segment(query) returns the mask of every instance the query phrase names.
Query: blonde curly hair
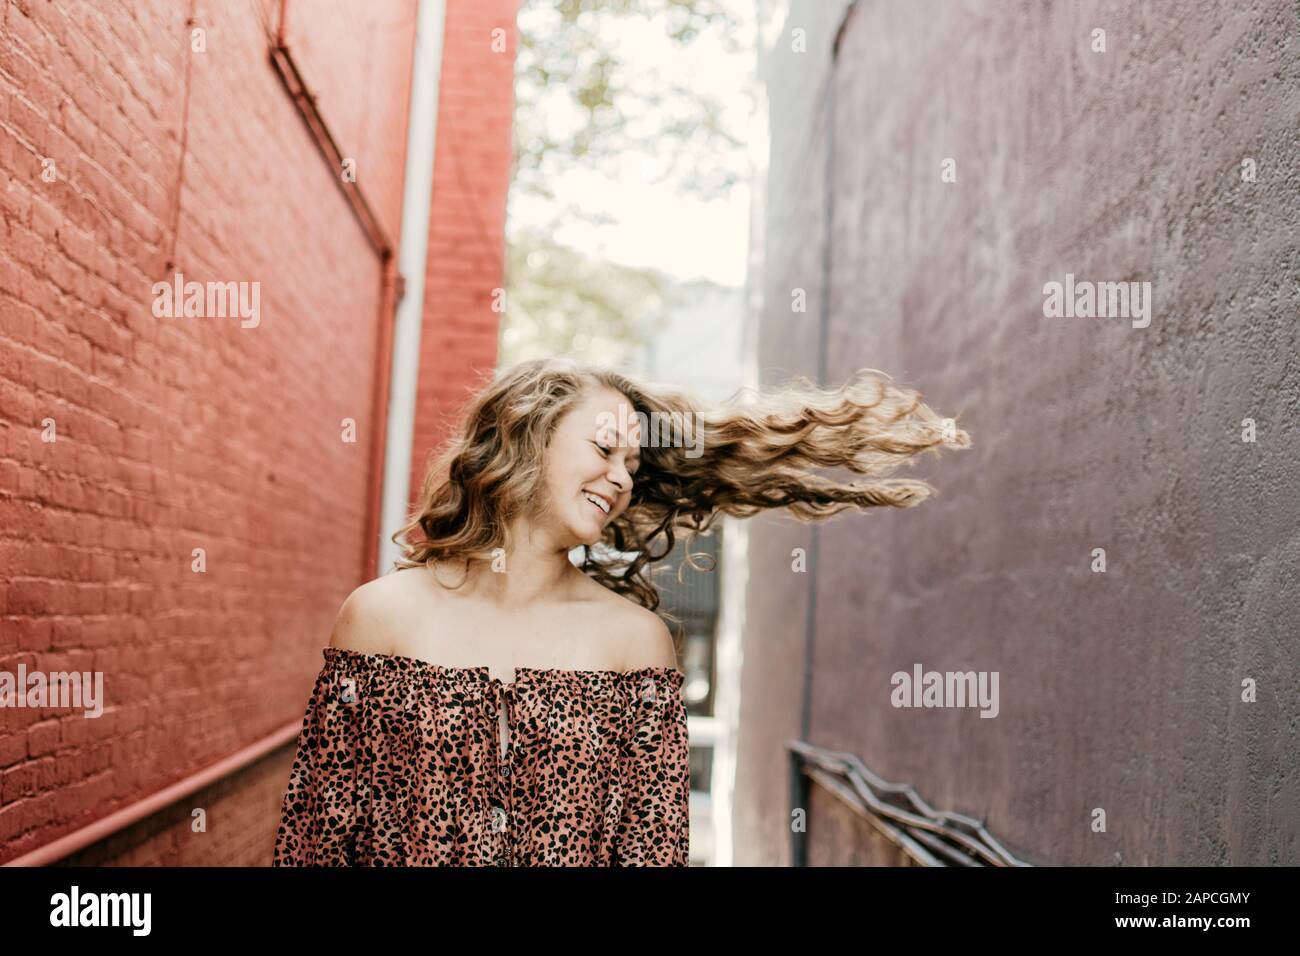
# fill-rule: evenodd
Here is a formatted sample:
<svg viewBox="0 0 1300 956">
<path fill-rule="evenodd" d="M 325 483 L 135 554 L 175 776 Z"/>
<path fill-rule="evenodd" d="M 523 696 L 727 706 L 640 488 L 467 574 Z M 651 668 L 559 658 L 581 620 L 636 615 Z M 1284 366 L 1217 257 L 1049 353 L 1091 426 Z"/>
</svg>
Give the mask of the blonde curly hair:
<svg viewBox="0 0 1300 956">
<path fill-rule="evenodd" d="M 516 518 L 534 514 L 542 495 L 545 451 L 557 422 L 591 387 L 604 386 L 626 395 L 639 419 L 695 423 L 695 447 L 646 445 L 643 428 L 641 458 L 627 509 L 607 525 L 600 546 L 588 549 L 580 569 L 604 586 L 653 611 L 659 607 L 659 594 L 646 572 L 672 552 L 678 532 L 706 532 L 720 513 L 745 518 L 766 510 L 783 509 L 802 521 L 822 520 L 850 508 L 914 507 L 935 491 L 923 480 L 883 477 L 920 452 L 944 446 L 970 448 L 969 435 L 924 405 L 917 390 L 894 385 L 884 373 L 861 368 L 840 389 L 824 390 L 801 376 L 751 402 L 740 401 L 744 388 L 720 406 L 704 405 L 674 386 L 637 380 L 629 374 L 564 358 L 526 360 L 496 374 L 465 408 L 458 436 L 429 463 L 414 515 L 391 539 L 405 550 L 396 568 L 428 566 L 443 560 L 490 561 L 496 548 L 508 548 L 509 527 Z M 845 467 L 872 480 L 846 483 L 811 473 L 814 467 Z M 424 537 L 412 543 L 402 540 L 417 528 Z"/>
</svg>

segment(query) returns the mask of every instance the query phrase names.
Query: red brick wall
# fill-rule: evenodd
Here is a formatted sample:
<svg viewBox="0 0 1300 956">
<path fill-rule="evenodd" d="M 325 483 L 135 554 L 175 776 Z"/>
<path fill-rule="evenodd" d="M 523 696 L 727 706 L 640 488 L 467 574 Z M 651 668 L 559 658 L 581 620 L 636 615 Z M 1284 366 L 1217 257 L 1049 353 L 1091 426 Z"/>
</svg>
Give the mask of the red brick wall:
<svg viewBox="0 0 1300 956">
<path fill-rule="evenodd" d="M 356 161 L 357 177 L 391 243 L 395 246 L 399 237 L 405 140 L 409 116 L 408 87 L 418 0 L 391 0 L 383 4 L 329 0 L 288 0 L 284 20 L 285 42 L 300 65 L 306 81 L 341 148 Z M 361 54 L 339 61 L 339 52 L 353 50 Z"/>
<path fill-rule="evenodd" d="M 9 860 L 156 791 L 300 718 L 339 601 L 369 574 L 362 561 L 375 414 L 382 266 L 266 55 L 279 8 L 276 2 L 196 5 L 207 51 L 191 53 L 184 2 L 147 0 L 112 3 L 0 2 L 0 669 L 103 671 L 106 710 L 97 720 L 66 709 L 0 709 L 0 861 Z M 327 18 L 290 11 L 288 42 L 303 49 L 305 77 L 322 83 L 321 111 L 335 108 L 341 149 L 360 156 L 359 183 L 396 241 L 415 0 L 369 0 L 364 9 L 376 27 L 337 31 Z M 267 863 L 289 764 L 282 752 L 87 853 L 102 861 Z M 260 282 L 260 325 L 242 329 L 237 318 L 154 318 L 151 286 L 170 275 L 169 260 L 193 281 Z M 190 807 L 208 807 L 208 833 L 190 832 Z M 206 550 L 206 574 L 190 570 L 195 547 Z M 356 443 L 342 440 L 342 419 L 356 421 Z M 54 160 L 55 181 L 41 179 L 44 157 Z M 42 442 L 44 421 L 53 421 L 58 441 Z M 361 93 L 335 79 L 355 76 Z"/>
<path fill-rule="evenodd" d="M 496 365 L 500 314 L 493 310 L 494 291 L 504 286 L 504 230 L 510 171 L 517 0 L 450 0 L 447 7 L 425 299 L 411 482 L 412 498 L 418 493 L 429 455 L 448 438 L 468 393 Z"/>
</svg>

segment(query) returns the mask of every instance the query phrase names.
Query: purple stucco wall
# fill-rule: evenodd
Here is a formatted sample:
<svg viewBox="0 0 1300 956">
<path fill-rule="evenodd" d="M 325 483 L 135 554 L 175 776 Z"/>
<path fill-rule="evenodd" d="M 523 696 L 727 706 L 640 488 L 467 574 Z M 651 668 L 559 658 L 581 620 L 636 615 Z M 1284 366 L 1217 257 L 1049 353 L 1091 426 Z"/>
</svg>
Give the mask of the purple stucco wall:
<svg viewBox="0 0 1300 956">
<path fill-rule="evenodd" d="M 883 2 L 795 2 L 769 61 L 772 137 L 759 358 L 764 385 L 802 373 L 839 385 L 855 366 L 877 367 L 919 390 L 938 413 L 959 416 L 974 445 L 899 473 L 931 481 L 940 494 L 915 509 L 839 517 L 819 529 L 814 574 L 791 572 L 791 548 L 813 546 L 809 527 L 775 517 L 752 521 L 735 823 L 737 864 L 789 862 L 790 796 L 785 742 L 801 735 L 803 676 L 809 664 L 808 741 L 854 752 L 885 778 L 912 783 L 933 806 L 979 817 L 1013 852 L 1040 865 L 1300 864 L 1300 309 L 1300 32 L 1292 0 L 1213 4 Z M 927 670 L 999 672 L 999 715 L 987 720 L 972 709 L 895 709 L 889 675 L 919 663 Z M 1151 320 L 1045 317 L 1045 283 L 1078 280 L 1150 282 Z M 866 825 L 847 822 L 824 794 L 814 805 L 809 862 L 879 862 Z M 795 288 L 807 290 L 807 313 L 790 311 Z M 807 53 L 791 50 L 794 27 L 806 29 Z M 1106 572 L 1093 571 L 1095 549 L 1105 549 Z M 943 181 L 946 158 L 955 159 L 956 182 Z M 1242 441 L 1244 419 L 1254 420 L 1255 442 Z M 1105 52 L 1093 52 L 1096 28 L 1105 31 Z M 830 48 L 847 9 L 837 57 Z"/>
</svg>

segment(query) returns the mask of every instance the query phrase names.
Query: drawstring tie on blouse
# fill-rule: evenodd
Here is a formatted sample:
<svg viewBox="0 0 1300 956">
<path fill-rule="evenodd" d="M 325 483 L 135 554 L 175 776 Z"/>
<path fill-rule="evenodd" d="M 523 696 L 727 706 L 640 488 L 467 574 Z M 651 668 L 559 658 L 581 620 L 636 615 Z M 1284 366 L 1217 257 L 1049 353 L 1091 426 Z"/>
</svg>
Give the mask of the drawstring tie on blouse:
<svg viewBox="0 0 1300 956">
<path fill-rule="evenodd" d="M 491 799 L 491 832 L 500 836 L 502 843 L 492 861 L 499 866 L 511 866 L 515 864 L 513 841 L 510 834 L 509 789 L 505 782 L 511 773 L 513 763 L 514 741 L 514 729 L 511 722 L 513 708 L 511 704 L 516 687 L 493 677 L 489 681 L 482 699 L 486 716 L 493 721 L 497 736 L 492 749 L 496 773 L 502 784 Z M 504 748 L 500 744 L 502 722 L 506 725 L 506 742 Z"/>
<path fill-rule="evenodd" d="M 489 679 L 489 684 L 483 696 L 484 712 L 490 718 L 496 718 L 497 741 L 493 751 L 497 758 L 498 772 L 503 776 L 510 776 L 514 747 L 514 729 L 511 723 L 516 688 L 514 684 L 508 684 L 494 677 Z M 500 740 L 500 727 L 503 716 L 507 729 L 506 743 L 503 749 Z"/>
</svg>

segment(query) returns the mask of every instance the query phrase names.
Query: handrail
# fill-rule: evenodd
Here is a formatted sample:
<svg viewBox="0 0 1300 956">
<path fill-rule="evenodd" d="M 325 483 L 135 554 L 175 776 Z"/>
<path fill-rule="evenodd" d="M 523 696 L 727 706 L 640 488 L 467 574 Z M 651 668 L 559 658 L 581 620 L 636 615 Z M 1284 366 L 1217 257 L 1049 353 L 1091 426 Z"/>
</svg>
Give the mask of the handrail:
<svg viewBox="0 0 1300 956">
<path fill-rule="evenodd" d="M 115 812 L 41 846 L 30 852 L 0 865 L 21 867 L 46 866 L 66 857 L 152 815 L 179 800 L 235 773 L 276 750 L 294 741 L 302 729 L 303 722 L 300 718 L 230 755 Z"/>
<path fill-rule="evenodd" d="M 815 781 L 871 823 L 916 862 L 924 866 L 1004 866 L 1027 867 L 1036 865 L 1016 858 L 987 831 L 984 822 L 959 813 L 934 810 L 909 784 L 895 784 L 873 773 L 855 754 L 830 750 L 798 740 L 791 740 L 788 745 L 799 785 L 806 779 Z M 804 865 L 802 842 L 796 849 L 796 865 Z"/>
</svg>

